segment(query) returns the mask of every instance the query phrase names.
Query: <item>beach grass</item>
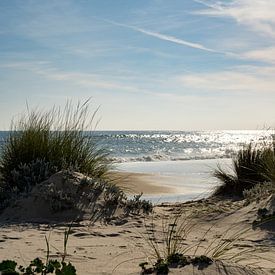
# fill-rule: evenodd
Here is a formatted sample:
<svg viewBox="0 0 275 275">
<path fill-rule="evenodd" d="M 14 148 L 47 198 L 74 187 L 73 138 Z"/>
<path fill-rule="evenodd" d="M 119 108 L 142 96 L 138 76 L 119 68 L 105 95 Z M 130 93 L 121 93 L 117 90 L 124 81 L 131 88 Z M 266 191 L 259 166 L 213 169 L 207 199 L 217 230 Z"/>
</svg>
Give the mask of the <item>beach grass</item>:
<svg viewBox="0 0 275 275">
<path fill-rule="evenodd" d="M 64 108 L 60 108 L 54 107 L 48 111 L 44 111 L 37 109 L 29 110 L 17 120 L 12 122 L 11 131 L 3 147 L 0 162 L 0 171 L 2 178 L 2 188 L 8 192 L 21 192 L 28 191 L 30 184 L 33 185 L 44 180 L 54 173 L 63 169 L 70 169 L 95 178 L 104 178 L 111 165 L 106 150 L 98 147 L 94 140 L 84 132 L 91 129 L 95 113 L 90 114 L 89 104 L 89 100 L 82 104 L 78 102 L 75 106 L 72 102 L 67 102 Z"/>
<path fill-rule="evenodd" d="M 240 150 L 237 154 L 233 159 L 232 168 L 232 173 L 229 172 L 223 169 L 219 166 L 217 168 L 214 172 L 214 176 L 219 179 L 221 183 L 216 189 L 214 193 L 216 195 L 236 195 L 242 197 L 245 190 L 249 190 L 258 184 L 261 184 L 265 182 L 274 182 L 275 178 L 275 162 L 274 143 L 271 145 L 264 144 L 262 145 L 253 145 L 252 143 Z"/>
<path fill-rule="evenodd" d="M 196 227 L 201 227 L 200 222 L 191 216 L 187 216 L 182 213 L 173 214 L 168 223 L 163 220 L 162 225 L 162 232 L 158 233 L 156 230 L 156 224 L 154 218 L 149 225 L 145 225 L 146 234 L 142 236 L 150 248 L 145 253 L 149 262 L 143 262 L 139 265 L 142 269 L 141 274 L 168 274 L 171 268 L 183 268 L 189 265 L 196 266 L 200 269 L 203 269 L 214 263 L 221 264 L 221 269 L 226 271 L 226 265 L 236 265 L 241 264 L 244 269 L 244 264 L 249 258 L 250 262 L 245 264 L 245 267 L 256 267 L 255 263 L 260 260 L 264 260 L 270 263 L 274 264 L 273 258 L 266 257 L 265 253 L 269 252 L 271 248 L 267 247 L 247 245 L 244 240 L 251 238 L 255 233 L 254 229 L 249 226 L 240 225 L 239 223 L 233 224 L 229 227 L 224 227 L 224 232 L 220 235 L 212 235 L 216 230 L 217 222 L 208 227 L 204 233 L 202 233 L 198 239 L 196 238 L 193 243 L 188 243 L 187 240 L 190 239 L 190 232 L 196 231 Z M 275 220 L 272 216 L 269 220 Z M 261 223 L 266 223 L 266 220 Z"/>
</svg>

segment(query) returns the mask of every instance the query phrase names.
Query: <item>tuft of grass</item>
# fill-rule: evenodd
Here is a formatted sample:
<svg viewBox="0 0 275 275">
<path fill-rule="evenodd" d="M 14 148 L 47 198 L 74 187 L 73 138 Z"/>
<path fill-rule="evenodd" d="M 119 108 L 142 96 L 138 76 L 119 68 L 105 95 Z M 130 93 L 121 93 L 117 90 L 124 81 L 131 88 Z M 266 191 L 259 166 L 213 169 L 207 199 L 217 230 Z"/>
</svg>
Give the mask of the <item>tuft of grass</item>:
<svg viewBox="0 0 275 275">
<path fill-rule="evenodd" d="M 255 237 L 255 232 L 253 226 L 249 225 L 245 227 L 238 222 L 230 225 L 230 227 L 226 227 L 224 232 L 219 236 L 214 228 L 221 222 L 218 220 L 216 221 L 197 237 L 190 243 L 186 240 L 190 239 L 190 234 L 197 226 L 201 227 L 200 219 L 196 218 L 185 209 L 180 207 L 172 212 L 169 210 L 169 215 L 165 214 L 162 220 L 162 228 L 158 229 L 156 221 L 153 215 L 150 223 L 145 224 L 145 233 L 142 237 L 150 247 L 145 253 L 147 261 L 140 264 L 142 270 L 140 274 L 158 274 L 159 269 L 168 268 L 165 272 L 160 274 L 167 274 L 170 268 L 177 268 L 189 265 L 197 266 L 199 270 L 205 268 L 214 263 L 222 263 L 226 262 L 236 264 L 244 264 L 248 259 L 253 260 L 247 266 L 255 267 L 256 260 L 263 259 L 271 263 L 275 263 L 274 259 L 264 254 L 274 250 L 267 246 L 255 246 L 249 243 L 251 238 Z M 265 218 L 259 222 L 263 224 L 274 219 L 274 213 L 269 214 L 267 209 L 259 209 L 258 214 Z M 210 240 L 207 236 L 211 236 Z M 211 217 L 215 220 L 215 217 Z"/>
<path fill-rule="evenodd" d="M 220 180 L 221 184 L 215 189 L 214 195 L 235 195 L 243 197 L 243 192 L 252 188 L 257 184 L 275 180 L 275 162 L 274 145 L 261 145 L 263 146 L 249 144 L 249 145 L 240 150 L 237 155 L 233 160 L 233 173 L 229 173 L 218 166 L 214 172 L 214 176 Z"/>
<path fill-rule="evenodd" d="M 141 198 L 143 194 L 143 193 L 138 194 L 140 195 L 133 195 L 135 196 L 131 199 L 126 200 L 126 201 L 124 204 L 124 213 L 128 215 L 130 213 L 134 214 L 138 214 L 141 212 L 147 214 L 151 213 L 153 210 L 153 204 L 149 201 Z"/>
<path fill-rule="evenodd" d="M 190 216 L 186 216 L 181 210 L 175 214 L 167 219 L 162 219 L 162 228 L 160 232 L 156 232 L 156 226 L 153 214 L 152 219 L 150 223 L 146 224 L 145 222 L 145 234 L 141 236 L 147 243 L 150 249 L 146 255 L 148 259 L 152 265 L 152 267 L 147 267 L 148 263 L 146 262 L 142 263 L 140 266 L 142 270 L 142 274 L 152 274 L 150 272 L 156 272 L 156 274 L 167 274 L 169 271 L 169 267 L 176 267 L 183 266 L 187 265 L 191 263 L 191 258 L 185 256 L 187 251 L 190 247 L 186 247 L 186 245 L 184 242 L 192 229 L 196 224 Z"/>
<path fill-rule="evenodd" d="M 144 238 L 151 248 L 151 253 L 146 253 L 147 257 L 151 264 L 147 262 L 143 262 L 139 265 L 142 269 L 141 274 L 168 274 L 170 268 L 180 268 L 189 265 L 197 266 L 199 270 L 206 268 L 214 262 L 224 264 L 224 262 L 236 264 L 242 263 L 248 260 L 254 260 L 245 266 L 253 266 L 260 258 L 274 264 L 274 260 L 265 256 L 265 252 L 270 252 L 270 247 L 267 248 L 247 245 L 242 243 L 244 240 L 254 233 L 251 227 L 239 228 L 237 224 L 233 224 L 220 236 L 215 237 L 210 241 L 208 245 L 201 245 L 205 238 L 216 225 L 215 223 L 207 229 L 200 240 L 191 245 L 182 242 L 188 238 L 188 234 L 197 225 L 186 216 L 183 221 L 180 221 L 178 214 L 174 217 L 174 223 L 169 223 L 167 229 L 162 231 L 162 235 L 157 237 L 154 221 L 146 229 L 147 234 Z M 274 219 L 274 215 L 267 220 Z M 227 269 L 224 266 L 224 271 Z"/>
<path fill-rule="evenodd" d="M 96 112 L 90 116 L 88 99 L 84 104 L 79 103 L 73 106 L 72 102 L 68 102 L 64 108 L 53 108 L 48 111 L 34 110 L 29 110 L 16 121 L 12 123 L 11 132 L 6 142 L 3 147 L 0 162 L 0 173 L 2 176 L 2 192 L 11 193 L 15 193 L 26 192 L 32 187 L 27 184 L 34 185 L 39 182 L 43 181 L 51 175 L 63 169 L 71 169 L 95 178 L 104 178 L 109 169 L 111 164 L 107 157 L 109 156 L 104 149 L 98 148 L 93 139 L 85 134 L 85 130 L 91 130 L 91 124 Z"/>
</svg>

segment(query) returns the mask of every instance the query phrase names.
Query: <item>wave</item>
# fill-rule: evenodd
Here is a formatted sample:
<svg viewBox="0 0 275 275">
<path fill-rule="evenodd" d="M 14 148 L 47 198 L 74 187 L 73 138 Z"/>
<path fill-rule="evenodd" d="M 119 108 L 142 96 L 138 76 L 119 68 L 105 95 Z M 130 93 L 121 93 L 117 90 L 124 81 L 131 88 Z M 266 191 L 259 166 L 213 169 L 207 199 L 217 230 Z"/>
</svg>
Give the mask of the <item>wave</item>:
<svg viewBox="0 0 275 275">
<path fill-rule="evenodd" d="M 229 158 L 233 158 L 231 157 L 235 154 L 221 154 L 211 155 L 191 156 L 182 156 L 176 157 L 172 156 L 162 155 L 154 154 L 156 155 L 151 155 L 132 157 L 111 157 L 109 158 L 112 162 L 117 163 L 136 162 L 150 162 L 169 161 L 178 161 L 197 160 L 214 159 Z"/>
</svg>

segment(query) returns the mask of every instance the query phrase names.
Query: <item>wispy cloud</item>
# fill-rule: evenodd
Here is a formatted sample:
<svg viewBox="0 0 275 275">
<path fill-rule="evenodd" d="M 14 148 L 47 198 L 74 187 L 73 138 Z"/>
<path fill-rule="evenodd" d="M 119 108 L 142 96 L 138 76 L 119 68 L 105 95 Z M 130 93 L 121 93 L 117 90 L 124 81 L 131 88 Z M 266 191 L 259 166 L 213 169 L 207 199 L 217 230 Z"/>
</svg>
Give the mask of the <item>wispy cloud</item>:
<svg viewBox="0 0 275 275">
<path fill-rule="evenodd" d="M 99 74 L 88 73 L 80 72 L 70 72 L 63 70 L 61 70 L 53 66 L 50 62 L 42 61 L 38 61 L 36 62 L 12 62 L 5 64 L 1 64 L 0 68 L 9 68 L 14 70 L 16 69 L 20 70 L 29 71 L 37 75 L 39 75 L 50 80 L 68 82 L 74 85 L 91 88 L 95 88 L 99 89 L 117 91 L 117 90 L 128 91 L 134 91 L 135 89 L 133 86 L 127 85 L 116 81 L 106 80 L 106 76 Z"/>
<path fill-rule="evenodd" d="M 258 61 L 273 64 L 275 64 L 275 47 L 267 47 L 269 48 L 264 48 L 248 51 L 242 54 L 243 58 Z"/>
<path fill-rule="evenodd" d="M 200 3 L 208 8 L 195 13 L 200 14 L 211 16 L 224 17 L 229 17 L 233 19 L 238 23 L 246 26 L 262 35 L 266 35 L 268 36 L 275 37 L 275 18 L 274 14 L 275 8 L 275 0 L 246 0 L 224 1 L 219 1 L 215 0 L 210 2 L 205 0 L 194 0 Z"/>
<path fill-rule="evenodd" d="M 148 30 L 134 26 L 116 22 L 115 21 L 107 20 L 104 19 L 104 21 L 114 25 L 123 27 L 134 30 L 135 31 L 153 37 L 158 38 L 158 39 L 174 43 L 192 48 L 215 53 L 219 53 L 219 52 L 213 49 L 208 48 L 201 44 L 192 42 L 185 40 L 172 36 L 149 30 Z"/>
<path fill-rule="evenodd" d="M 37 61 L 33 62 L 16 62 L 4 63 L 0 65 L 0 68 L 6 69 L 16 70 L 28 72 L 43 77 L 44 79 L 56 81 L 81 88 L 87 88 L 91 91 L 103 92 L 106 91 L 114 93 L 114 94 L 120 92 L 142 94 L 173 99 L 178 98 L 175 94 L 168 92 L 160 92 L 150 88 L 153 86 L 164 86 L 168 80 L 165 81 L 159 80 L 163 78 L 158 76 L 142 77 L 144 76 L 131 75 L 131 72 L 123 72 L 124 78 L 120 74 L 109 75 L 103 72 L 101 73 L 96 73 L 76 72 L 59 69 L 49 62 L 43 61 Z"/>
<path fill-rule="evenodd" d="M 219 92 L 242 93 L 263 93 L 267 92 L 270 93 L 274 93 L 275 81 L 274 77 L 275 73 L 275 67 L 267 67 L 245 66 L 243 67 L 236 67 L 229 70 L 225 70 L 220 72 L 189 74 L 179 77 L 179 80 L 185 88 L 199 91 L 204 92 Z"/>
</svg>

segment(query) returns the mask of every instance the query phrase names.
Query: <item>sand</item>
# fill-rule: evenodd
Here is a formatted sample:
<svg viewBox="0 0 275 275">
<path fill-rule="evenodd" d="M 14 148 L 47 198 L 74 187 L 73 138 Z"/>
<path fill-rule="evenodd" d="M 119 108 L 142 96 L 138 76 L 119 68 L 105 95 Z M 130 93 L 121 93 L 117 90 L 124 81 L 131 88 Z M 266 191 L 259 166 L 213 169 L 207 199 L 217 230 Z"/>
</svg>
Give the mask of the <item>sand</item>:
<svg viewBox="0 0 275 275">
<path fill-rule="evenodd" d="M 252 223 L 256 218 L 259 207 L 264 207 L 268 202 L 264 201 L 259 204 L 253 203 L 245 206 L 243 201 L 235 201 L 213 198 L 192 202 L 172 204 L 168 203 L 155 206 L 153 215 L 133 215 L 123 218 L 115 218 L 108 224 L 98 222 L 91 224 L 87 217 L 73 224 L 68 244 L 66 260 L 72 262 L 75 266 L 78 274 L 140 274 L 139 263 L 146 261 L 153 262 L 152 248 L 148 243 L 148 233 L 153 231 L 158 241 L 159 253 L 163 253 L 165 242 L 163 234 L 163 224 L 170 224 L 178 212 L 182 213 L 182 217 L 177 223 L 185 223 L 190 226 L 190 231 L 181 242 L 184 248 L 189 247 L 188 255 L 199 255 L 209 253 L 209 257 L 213 251 L 212 247 L 216 247 L 223 242 L 232 244 L 228 252 L 217 257 L 217 261 L 208 267 L 201 270 L 190 265 L 180 269 L 171 269 L 171 274 L 271 274 L 275 269 L 274 254 L 275 256 L 274 237 L 275 227 L 272 222 L 265 227 L 252 228 Z M 36 257 L 46 258 L 46 246 L 45 237 L 49 238 L 50 244 L 50 257 L 59 259 L 63 249 L 63 235 L 69 224 L 64 222 L 30 223 L 20 222 L 20 220 L 7 222 L 0 216 L 1 227 L 0 232 L 0 259 L 12 259 L 23 265 L 27 264 Z M 124 183 L 127 188 L 127 182 L 131 182 L 130 190 L 147 192 L 172 192 L 173 190 L 155 186 L 148 175 L 128 174 Z M 153 221 L 153 229 L 147 227 Z M 236 237 L 236 231 L 244 233 Z M 236 256 L 231 259 L 232 251 Z"/>
<path fill-rule="evenodd" d="M 142 193 L 146 195 L 150 195 L 175 194 L 177 191 L 177 189 L 164 183 L 164 179 L 163 177 L 148 173 L 141 173 L 121 172 L 115 171 L 110 174 L 111 179 L 118 185 L 124 189 L 128 194 L 138 194 Z"/>
</svg>

